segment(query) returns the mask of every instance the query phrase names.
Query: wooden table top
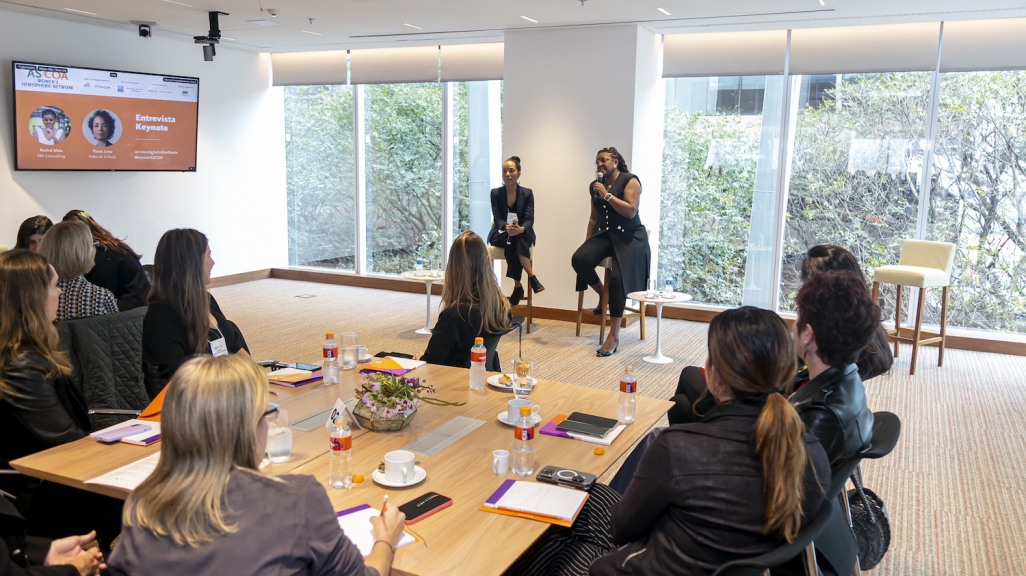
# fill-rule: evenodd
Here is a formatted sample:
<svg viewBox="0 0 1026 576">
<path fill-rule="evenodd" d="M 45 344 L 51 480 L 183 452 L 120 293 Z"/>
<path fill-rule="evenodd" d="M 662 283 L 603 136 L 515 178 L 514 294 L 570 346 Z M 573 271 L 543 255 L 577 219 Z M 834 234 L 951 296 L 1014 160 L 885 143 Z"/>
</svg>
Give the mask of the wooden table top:
<svg viewBox="0 0 1026 576">
<path fill-rule="evenodd" d="M 411 372 L 436 387 L 438 399 L 467 403 L 459 407 L 422 404 L 412 422 L 403 431 L 383 433 L 355 432 L 353 446 L 354 471 L 366 479 L 349 490 L 327 488 L 328 436 L 323 425 L 311 432 L 293 431 L 294 446 L 291 461 L 265 467 L 265 472 L 273 474 L 312 474 L 325 486 L 336 511 L 363 504 L 379 507 L 386 492 L 392 504 L 400 505 L 431 490 L 454 499 L 452 506 L 411 526 L 424 540 L 397 550 L 394 568 L 408 574 L 500 574 L 548 527 L 546 523 L 479 511 L 480 506 L 509 475 L 497 476 L 491 470 L 491 452 L 497 449 L 512 450 L 514 431 L 496 420 L 513 395 L 487 387 L 482 391 L 471 391 L 468 386 L 469 370 L 428 365 Z M 11 465 L 24 474 L 125 499 L 126 491 L 83 484 L 86 480 L 111 471 L 159 450 L 160 443 L 145 448 L 125 444 L 103 445 L 87 438 L 17 460 Z M 538 434 L 535 440 L 535 471 L 549 463 L 600 475 L 649 430 L 672 404 L 667 401 L 638 397 L 636 419 L 601 456 L 594 454 L 595 444 Z M 383 488 L 370 479 L 386 452 L 398 449 L 458 415 L 485 421 L 483 425 L 431 457 L 417 457 L 428 476 L 422 484 L 404 489 Z M 531 394 L 532 403 L 540 405 L 543 423 L 557 415 L 578 411 L 615 418 L 618 393 L 542 380 Z M 337 398 L 350 398 L 359 379 L 357 371 L 342 372 L 339 385 L 293 389 L 271 386 L 279 395 L 271 399 L 289 410 L 292 422 L 332 406 Z"/>
</svg>

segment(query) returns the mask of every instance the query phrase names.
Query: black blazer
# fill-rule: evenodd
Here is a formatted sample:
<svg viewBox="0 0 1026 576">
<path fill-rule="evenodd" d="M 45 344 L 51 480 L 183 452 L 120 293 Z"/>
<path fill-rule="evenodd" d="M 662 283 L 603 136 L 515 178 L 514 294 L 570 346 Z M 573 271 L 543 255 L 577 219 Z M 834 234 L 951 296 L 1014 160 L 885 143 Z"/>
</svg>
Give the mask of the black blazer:
<svg viewBox="0 0 1026 576">
<path fill-rule="evenodd" d="M 839 367 L 832 367 L 799 388 L 790 398 L 809 431 L 817 436 L 826 450 L 832 467 L 836 467 L 868 448 L 871 441 L 874 417 L 867 405 L 864 387 L 855 363 Z"/>
<path fill-rule="evenodd" d="M 170 380 L 174 373 L 187 359 L 196 353 L 187 346 L 187 337 L 184 325 L 175 310 L 167 304 L 153 303 L 148 308 L 143 323 L 142 345 L 143 349 L 143 358 L 148 365 L 155 368 L 159 376 L 165 383 Z M 213 296 L 210 294 L 210 311 L 216 320 L 220 331 L 224 335 L 229 353 L 237 353 L 241 348 L 250 351 L 239 328 L 232 322 L 226 319 Z M 208 333 L 208 340 L 213 341 L 221 336 L 212 328 Z M 209 346 L 204 351 L 210 353 Z"/>
<path fill-rule="evenodd" d="M 123 312 L 146 305 L 147 298 L 151 285 L 139 261 L 131 254 L 122 254 L 105 248 L 101 245 L 96 245 L 95 267 L 85 275 L 86 279 L 93 284 L 111 290 L 118 302 L 118 309 Z"/>
<path fill-rule="evenodd" d="M 763 532 L 765 506 L 762 464 L 752 451 L 753 430 L 764 403 L 753 398 L 714 407 L 701 422 L 675 425 L 663 429 L 645 451 L 635 474 L 622 499 L 610 510 L 611 532 L 615 544 L 623 547 L 594 561 L 589 569 L 592 576 L 651 575 L 706 576 L 728 561 L 763 554 L 781 545 L 780 540 Z M 802 507 L 804 521 L 810 521 L 822 505 L 831 480 L 826 454 L 815 436 L 805 435 L 811 465 L 807 467 L 804 481 L 805 495 Z"/>
<path fill-rule="evenodd" d="M 517 214 L 518 225 L 524 228 L 531 245 L 536 244 L 536 235 L 533 228 L 534 218 L 534 199 L 532 190 L 518 185 L 516 200 L 512 209 L 507 205 L 507 194 L 505 186 L 492 189 L 490 194 L 493 222 L 487 238 L 490 243 L 497 238 L 497 232 L 505 236 L 504 226 L 506 225 L 508 213 L 512 210 Z"/>
</svg>

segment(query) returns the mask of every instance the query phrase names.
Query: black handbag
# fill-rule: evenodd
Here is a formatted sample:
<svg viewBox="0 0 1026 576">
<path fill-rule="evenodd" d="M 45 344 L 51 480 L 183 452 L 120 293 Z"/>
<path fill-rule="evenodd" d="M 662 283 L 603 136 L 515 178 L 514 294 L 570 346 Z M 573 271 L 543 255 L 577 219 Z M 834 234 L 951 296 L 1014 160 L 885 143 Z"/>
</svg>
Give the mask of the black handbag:
<svg viewBox="0 0 1026 576">
<path fill-rule="evenodd" d="M 851 478 L 856 488 L 847 491 L 853 531 L 857 542 L 859 563 L 861 570 L 869 570 L 877 566 L 889 548 L 891 534 L 888 517 L 884 503 L 872 490 L 862 487 L 854 474 Z"/>
</svg>

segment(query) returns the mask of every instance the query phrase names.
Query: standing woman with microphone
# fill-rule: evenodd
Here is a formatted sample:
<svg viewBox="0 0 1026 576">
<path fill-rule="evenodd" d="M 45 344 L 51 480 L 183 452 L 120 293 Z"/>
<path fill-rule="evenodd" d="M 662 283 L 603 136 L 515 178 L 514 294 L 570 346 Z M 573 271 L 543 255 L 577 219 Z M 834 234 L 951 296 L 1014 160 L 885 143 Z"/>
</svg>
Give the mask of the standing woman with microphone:
<svg viewBox="0 0 1026 576">
<path fill-rule="evenodd" d="M 535 294 L 543 291 L 544 287 L 534 274 L 530 257 L 530 247 L 536 243 L 536 236 L 533 228 L 534 218 L 534 199 L 532 190 L 518 185 L 521 170 L 520 157 L 512 156 L 502 164 L 503 186 L 492 189 L 490 194 L 493 223 L 488 235 L 489 244 L 504 250 L 507 272 L 506 276 L 514 281 L 515 287 L 509 299 L 511 307 L 518 305 L 525 293 L 521 281 L 524 270 L 527 274 L 530 286 Z"/>
<path fill-rule="evenodd" d="M 642 187 L 636 175 L 629 173 L 625 159 L 614 147 L 599 150 L 596 157 L 597 180 L 590 185 L 591 212 L 585 241 L 572 256 L 572 265 L 577 274 L 576 290 L 581 292 L 589 286 L 600 295 L 600 306 L 594 310 L 594 315 L 601 315 L 603 286 L 595 270 L 601 261 L 608 257 L 612 257 L 608 304 L 611 322 L 608 336 L 597 351 L 597 357 L 608 357 L 618 349 L 620 325 L 628 293 L 646 290 L 651 257 L 647 232 L 639 217 L 640 198 Z"/>
</svg>

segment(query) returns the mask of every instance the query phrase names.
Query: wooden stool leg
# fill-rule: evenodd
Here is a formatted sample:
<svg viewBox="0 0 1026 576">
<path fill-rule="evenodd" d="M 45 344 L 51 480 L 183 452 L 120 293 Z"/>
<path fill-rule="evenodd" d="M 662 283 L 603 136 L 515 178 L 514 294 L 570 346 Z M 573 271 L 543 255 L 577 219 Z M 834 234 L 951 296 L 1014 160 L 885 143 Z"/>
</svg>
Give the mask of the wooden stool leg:
<svg viewBox="0 0 1026 576">
<path fill-rule="evenodd" d="M 879 287 L 879 283 L 874 281 L 872 288 L 872 294 L 871 299 L 874 304 L 878 304 Z"/>
<path fill-rule="evenodd" d="M 894 358 L 897 358 L 899 354 L 899 341 L 900 337 L 901 315 L 902 286 L 897 284 L 896 289 L 895 327 L 894 354 L 893 353 Z"/>
<path fill-rule="evenodd" d="M 938 362 L 938 366 L 942 366 L 945 346 L 946 330 L 946 318 L 949 286 L 944 286 L 942 292 L 942 303 L 940 323 L 940 338 Z"/>
<path fill-rule="evenodd" d="M 527 304 L 526 333 L 529 334 L 531 333 L 531 328 L 533 317 L 533 291 L 528 285 L 527 296 Z"/>
<path fill-rule="evenodd" d="M 583 305 L 585 291 L 582 291 L 577 293 L 579 294 L 578 301 L 577 317 L 576 330 L 576 336 L 580 337 L 581 328 Z"/>
<path fill-rule="evenodd" d="M 606 267 L 605 272 L 603 286 L 603 291 L 600 302 L 602 312 L 600 320 L 600 330 L 599 347 L 604 342 L 605 330 L 608 319 L 608 311 L 609 285 L 611 273 L 610 269 Z"/>
<path fill-rule="evenodd" d="M 921 328 L 926 292 L 926 288 L 919 288 L 920 292 L 918 300 L 917 313 L 914 328 L 913 342 L 912 343 L 913 347 L 911 360 L 910 375 L 915 375 L 916 364 L 921 336 Z"/>
<path fill-rule="evenodd" d="M 639 302 L 640 308 L 640 339 L 645 341 L 645 325 L 646 303 L 644 302 Z"/>
</svg>

